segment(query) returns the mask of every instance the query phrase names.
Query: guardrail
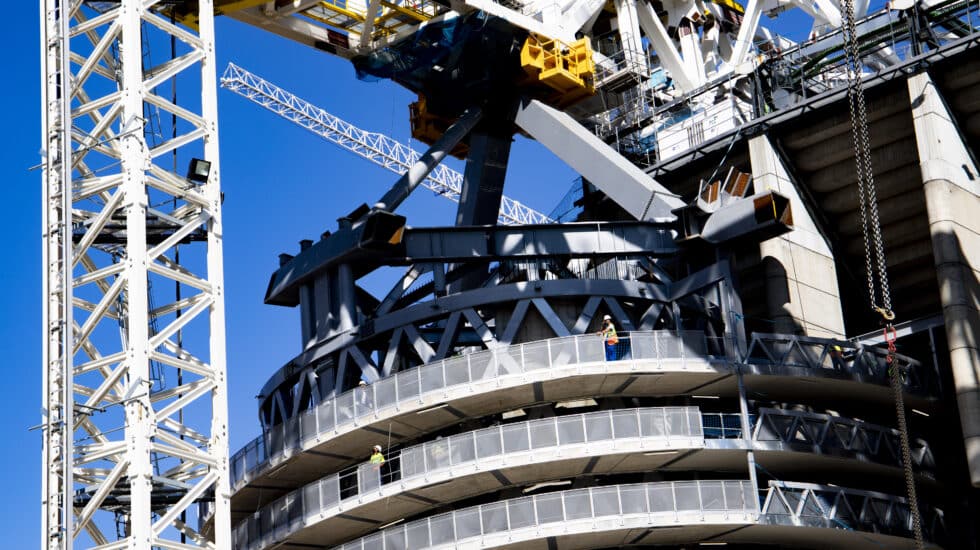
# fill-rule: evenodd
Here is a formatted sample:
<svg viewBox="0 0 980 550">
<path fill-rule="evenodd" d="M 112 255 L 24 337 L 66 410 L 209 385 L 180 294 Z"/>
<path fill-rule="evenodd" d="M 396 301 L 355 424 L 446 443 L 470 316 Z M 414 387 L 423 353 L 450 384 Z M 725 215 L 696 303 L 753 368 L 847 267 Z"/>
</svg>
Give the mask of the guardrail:
<svg viewBox="0 0 980 550">
<path fill-rule="evenodd" d="M 242 482 L 247 475 L 263 468 L 270 459 L 288 450 L 300 448 L 301 442 L 325 433 L 336 432 L 341 426 L 358 425 L 361 420 L 380 418 L 387 411 L 394 412 L 419 405 L 423 396 L 440 392 L 450 387 L 495 380 L 542 370 L 553 369 L 582 364 L 624 360 L 666 360 L 705 359 L 707 346 L 704 333 L 694 331 L 635 332 L 621 338 L 613 355 L 607 357 L 602 338 L 593 334 L 550 339 L 498 348 L 442 360 L 397 374 L 362 388 L 356 388 L 324 401 L 314 408 L 271 428 L 248 444 L 231 458 L 232 487 Z"/>
<path fill-rule="evenodd" d="M 783 367 L 832 370 L 858 377 L 863 380 L 889 386 L 889 366 L 886 360 L 887 352 L 884 348 L 859 345 L 854 342 L 792 335 L 754 333 L 742 362 L 749 365 L 776 365 Z M 928 393 L 935 390 L 934 381 L 927 376 L 920 362 L 901 354 L 895 354 L 893 363 L 899 370 L 904 388 L 908 391 L 916 393 Z"/>
<path fill-rule="evenodd" d="M 840 450 L 865 456 L 874 461 L 900 467 L 902 463 L 898 430 L 864 421 L 818 413 L 770 408 L 759 408 L 758 421 L 754 422 L 752 440 L 761 442 L 776 441 L 789 445 L 809 445 L 818 447 L 824 451 Z M 928 443 L 917 438 L 911 441 L 913 462 L 917 470 L 932 470 L 936 466 Z M 706 436 L 710 430 L 705 427 Z"/>
<path fill-rule="evenodd" d="M 319 519 L 385 496 L 393 491 L 399 492 L 462 475 L 490 469 L 505 462 L 511 466 L 569 457 L 608 454 L 619 448 L 633 452 L 648 450 L 703 446 L 702 420 L 697 407 L 665 407 L 614 410 L 547 418 L 492 427 L 436 440 L 403 449 L 388 456 L 383 466 L 367 462 L 343 472 L 325 477 L 272 502 L 245 520 L 247 535 L 245 540 L 252 544 L 257 540 L 280 539 L 302 526 L 304 518 Z M 598 448 L 589 448 L 598 443 L 608 444 Z"/>
<path fill-rule="evenodd" d="M 755 489 L 747 480 L 648 483 L 569 490 L 525 497 L 467 508 L 385 529 L 341 546 L 341 550 L 409 550 L 462 542 L 482 537 L 489 546 L 491 537 L 499 537 L 501 541 L 517 541 L 537 538 L 537 529 L 564 523 L 562 533 L 588 532 L 648 526 L 706 523 L 755 523 L 758 512 L 758 502 Z M 247 532 L 240 526 L 233 531 L 233 543 L 236 548 L 246 548 Z"/>
<path fill-rule="evenodd" d="M 302 442 L 378 419 L 405 409 L 418 408 L 426 395 L 437 394 L 451 387 L 517 378 L 536 371 L 574 367 L 584 363 L 605 363 L 629 360 L 684 361 L 691 359 L 719 361 L 729 360 L 708 355 L 706 334 L 695 331 L 655 331 L 645 332 L 635 331 L 621 337 L 614 351 L 607 351 L 601 337 L 592 334 L 550 339 L 498 348 L 442 360 L 393 375 L 363 388 L 356 388 L 320 403 L 316 407 L 271 428 L 236 453 L 231 459 L 232 487 L 238 489 L 248 476 L 266 467 L 271 459 L 301 448 Z M 840 341 L 792 336 L 762 334 L 754 335 L 742 362 L 750 366 L 764 364 L 841 372 L 883 385 L 888 384 L 884 350 Z M 902 355 L 897 355 L 907 387 L 912 392 L 927 386 L 919 362 Z M 838 357 L 834 345 L 842 348 Z"/>
<path fill-rule="evenodd" d="M 907 499 L 893 495 L 833 486 L 777 481 L 770 481 L 768 490 L 762 490 L 763 500 L 759 523 L 813 527 L 825 527 L 888 534 L 910 538 L 912 531 L 912 521 Z M 941 543 L 945 534 L 944 515 L 942 510 L 920 504 L 923 521 L 923 534 L 927 540 Z"/>
</svg>

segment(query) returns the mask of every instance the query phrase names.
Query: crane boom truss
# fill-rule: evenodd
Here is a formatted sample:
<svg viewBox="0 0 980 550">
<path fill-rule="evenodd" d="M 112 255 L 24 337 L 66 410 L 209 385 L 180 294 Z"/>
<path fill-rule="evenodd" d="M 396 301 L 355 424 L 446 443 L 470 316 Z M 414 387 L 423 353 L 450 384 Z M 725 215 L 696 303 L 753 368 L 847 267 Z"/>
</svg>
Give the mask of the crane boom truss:
<svg viewBox="0 0 980 550">
<path fill-rule="evenodd" d="M 234 64 L 229 64 L 220 80 L 222 86 L 333 143 L 395 173 L 401 174 L 414 164 L 421 155 L 410 147 L 382 134 L 363 130 L 347 122 L 246 70 Z M 421 184 L 439 195 L 458 203 L 463 181 L 463 174 L 440 163 Z M 550 217 L 504 195 L 501 202 L 498 218 L 500 224 L 534 224 L 555 223 Z"/>
<path fill-rule="evenodd" d="M 77 0 L 41 0 L 44 220 L 44 332 L 42 520 L 42 549 L 230 548 L 230 530 L 221 217 L 218 157 L 213 0 L 199 0 L 199 31 L 180 27 L 162 13 L 173 3 L 150 0 L 87 2 Z M 199 504 L 213 503 L 214 541 L 197 530 Z M 171 55 L 156 64 L 148 49 L 151 44 L 170 45 Z M 194 157 L 197 177 L 177 175 L 176 166 Z M 163 95 L 179 82 L 183 88 L 181 104 Z M 154 113 L 170 120 L 166 138 L 153 121 Z M 173 288 L 175 297 L 161 302 L 162 290 Z"/>
</svg>

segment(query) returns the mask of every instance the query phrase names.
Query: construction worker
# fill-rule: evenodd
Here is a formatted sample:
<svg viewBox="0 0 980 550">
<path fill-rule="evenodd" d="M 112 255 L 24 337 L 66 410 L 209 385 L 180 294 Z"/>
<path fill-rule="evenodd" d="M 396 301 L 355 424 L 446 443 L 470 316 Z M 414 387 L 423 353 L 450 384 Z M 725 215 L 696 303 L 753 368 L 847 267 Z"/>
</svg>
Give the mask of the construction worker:
<svg viewBox="0 0 980 550">
<path fill-rule="evenodd" d="M 603 316 L 602 329 L 598 334 L 604 338 L 605 346 L 605 355 L 607 361 L 613 361 L 617 359 L 616 346 L 619 341 L 615 327 L 609 314 Z"/>
<path fill-rule="evenodd" d="M 361 378 L 355 391 L 355 402 L 358 410 L 358 414 L 362 414 L 367 411 L 373 409 L 372 396 L 367 381 L 363 378 Z"/>
<path fill-rule="evenodd" d="M 381 466 L 385 463 L 385 459 L 382 453 L 382 445 L 374 445 L 373 449 L 373 453 L 370 458 L 370 463 L 374 466 L 374 470 L 380 470 Z"/>
<path fill-rule="evenodd" d="M 830 347 L 829 353 L 835 370 L 842 371 L 846 369 L 846 364 L 844 358 L 844 349 L 839 345 L 835 344 Z"/>
</svg>

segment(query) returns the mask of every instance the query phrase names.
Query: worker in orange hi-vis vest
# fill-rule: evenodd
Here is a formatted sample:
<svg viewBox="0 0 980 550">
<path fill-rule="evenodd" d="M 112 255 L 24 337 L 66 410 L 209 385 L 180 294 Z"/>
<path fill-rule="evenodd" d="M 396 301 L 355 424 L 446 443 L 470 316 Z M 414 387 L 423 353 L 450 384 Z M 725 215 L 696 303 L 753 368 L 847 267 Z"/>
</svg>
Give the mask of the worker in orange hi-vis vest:
<svg viewBox="0 0 980 550">
<path fill-rule="evenodd" d="M 616 347 L 619 341 L 615 327 L 610 316 L 604 314 L 602 328 L 599 334 L 604 338 L 605 346 L 605 355 L 607 361 L 612 361 L 617 359 Z"/>
</svg>

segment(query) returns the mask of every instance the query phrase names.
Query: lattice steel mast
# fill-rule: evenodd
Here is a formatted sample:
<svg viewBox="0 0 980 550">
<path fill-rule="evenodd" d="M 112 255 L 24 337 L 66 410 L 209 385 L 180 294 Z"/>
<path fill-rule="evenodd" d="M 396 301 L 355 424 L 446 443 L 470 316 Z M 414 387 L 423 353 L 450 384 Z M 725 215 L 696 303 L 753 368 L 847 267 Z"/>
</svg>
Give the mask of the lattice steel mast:
<svg viewBox="0 0 980 550">
<path fill-rule="evenodd" d="M 45 330 L 43 443 L 42 548 L 159 548 L 230 547 L 229 530 L 224 314 L 213 7 L 212 0 L 199 1 L 199 31 L 177 26 L 161 11 L 173 3 L 142 0 L 111 2 L 42 0 L 44 243 Z M 216 538 L 213 543 L 197 532 L 197 503 L 213 502 Z M 151 132 L 147 114 L 161 112 L 177 117 L 168 140 Z M 168 42 L 174 36 L 178 54 L 154 65 L 148 51 L 151 44 Z M 172 81 L 181 82 L 183 94 L 179 106 L 156 91 Z M 158 289 L 180 287 L 181 299 L 166 299 Z M 193 165 L 187 177 L 175 173 L 177 161 Z"/>
<path fill-rule="evenodd" d="M 421 155 L 410 147 L 382 134 L 363 130 L 345 121 L 250 72 L 233 64 L 229 64 L 221 78 L 221 86 L 232 91 L 336 144 L 341 147 L 393 172 L 401 174 L 414 164 Z M 459 201 L 463 178 L 462 174 L 440 163 L 421 184 L 428 189 L 455 202 Z M 530 224 L 555 223 L 546 215 L 536 211 L 517 201 L 503 196 L 498 219 L 501 224 Z"/>
</svg>

